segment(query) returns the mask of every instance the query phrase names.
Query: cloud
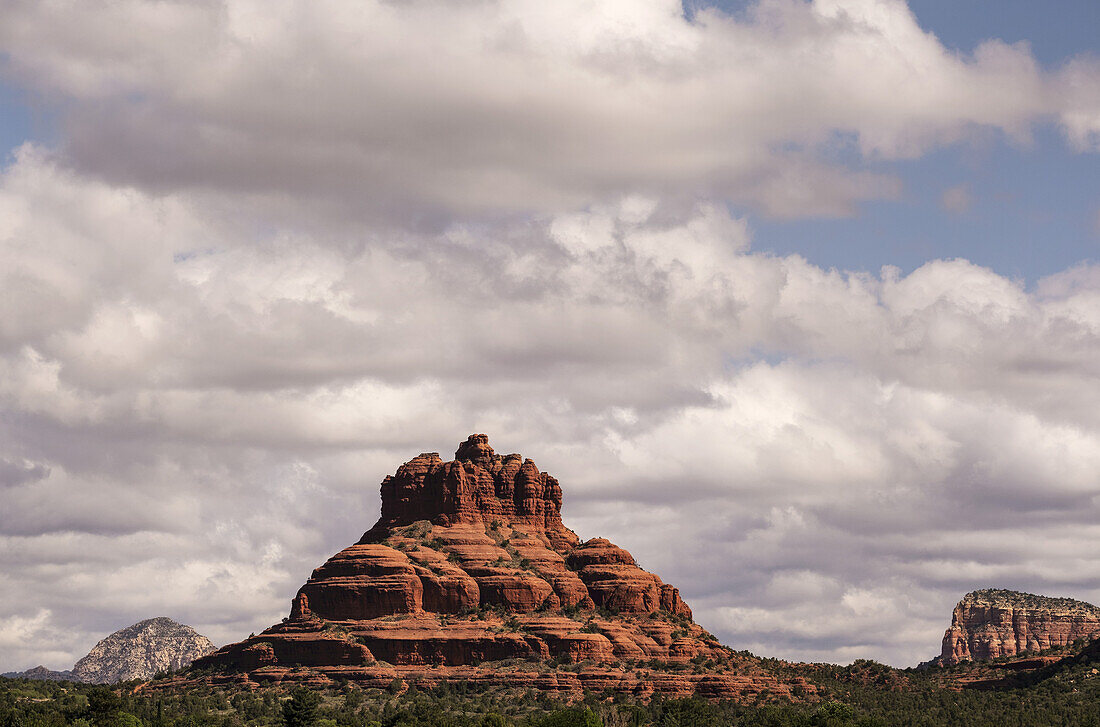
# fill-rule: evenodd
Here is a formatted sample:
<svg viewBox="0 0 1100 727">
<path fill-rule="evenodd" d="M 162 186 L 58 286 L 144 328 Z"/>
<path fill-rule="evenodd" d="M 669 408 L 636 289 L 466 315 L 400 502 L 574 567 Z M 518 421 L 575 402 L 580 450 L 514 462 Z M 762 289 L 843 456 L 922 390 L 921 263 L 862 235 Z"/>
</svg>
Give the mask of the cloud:
<svg viewBox="0 0 1100 727">
<path fill-rule="evenodd" d="M 1059 75 L 1058 82 L 1060 87 L 1058 93 L 1067 102 L 1061 113 L 1061 119 L 1064 131 L 1071 144 L 1081 151 L 1100 151 L 1100 68 L 1100 62 L 1094 57 L 1086 56 L 1073 59 L 1066 65 Z"/>
<path fill-rule="evenodd" d="M 299 211 L 334 220 L 370 221 L 437 231 L 458 218 L 561 212 L 630 195 L 728 199 L 775 217 L 849 215 L 864 200 L 898 197 L 901 185 L 878 162 L 912 157 L 987 130 L 1025 141 L 1035 123 L 1057 117 L 1073 146 L 1094 148 L 1100 93 L 1092 60 L 1075 59 L 1056 71 L 1040 70 L 1026 46 L 988 40 L 967 57 L 947 50 L 900 0 L 764 0 L 736 19 L 709 8 L 685 19 L 680 0 L 616 2 L 502 0 L 474 3 L 285 0 L 274 11 L 268 2 L 157 2 L 128 0 L 107 7 L 25 1 L 7 3 L 0 41 L 9 74 L 56 104 L 62 121 L 62 159 L 85 174 L 144 189 L 242 193 L 232 204 L 260 205 L 273 215 Z"/>
<path fill-rule="evenodd" d="M 19 485 L 41 479 L 49 475 L 49 468 L 37 463 L 19 462 L 10 461 L 5 459 L 0 459 L 0 487 Z"/>
<path fill-rule="evenodd" d="M 947 188 L 943 192 L 941 199 L 941 207 L 948 212 L 955 215 L 961 215 L 969 211 L 972 207 L 974 202 L 972 193 L 968 183 Z"/>
<path fill-rule="evenodd" d="M 71 667 L 67 636 L 51 622 L 51 612 L 46 609 L 39 609 L 30 615 L 15 614 L 0 618 L 0 646 L 13 664 L 37 660 L 33 666 L 44 664 L 56 670 L 63 670 Z"/>
<path fill-rule="evenodd" d="M 334 244 L 331 228 L 308 217 L 263 228 L 192 191 L 145 191 L 86 175 L 41 149 L 26 146 L 0 178 L 4 290 L 0 355 L 1 571 L 0 607 L 13 649 L 2 649 L 4 669 L 26 669 L 43 652 L 63 668 L 105 634 L 147 616 L 170 615 L 225 643 L 277 621 L 309 570 L 374 523 L 381 477 L 420 451 L 448 452 L 470 431 L 487 431 L 499 450 L 524 452 L 564 482 L 566 521 L 583 536 L 609 535 L 682 590 L 703 623 L 733 646 L 786 657 L 842 660 L 869 656 L 905 666 L 934 654 L 954 600 L 975 586 L 996 585 L 1095 599 L 1100 564 L 1079 547 L 1094 540 L 1098 513 L 1100 286 L 1096 266 L 1083 265 L 1042 280 L 1032 289 L 963 260 L 932 261 L 905 276 L 891 267 L 874 274 L 821 269 L 801 258 L 752 252 L 750 223 L 716 201 L 636 195 L 550 215 L 455 222 L 436 232 L 371 228 L 358 245 Z"/>
</svg>

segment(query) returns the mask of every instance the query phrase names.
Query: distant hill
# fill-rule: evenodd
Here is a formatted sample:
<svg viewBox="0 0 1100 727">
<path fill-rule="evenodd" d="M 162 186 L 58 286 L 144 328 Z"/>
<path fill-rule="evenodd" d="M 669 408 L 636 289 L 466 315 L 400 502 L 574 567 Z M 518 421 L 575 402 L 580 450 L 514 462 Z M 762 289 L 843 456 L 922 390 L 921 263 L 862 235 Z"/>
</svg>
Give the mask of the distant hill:
<svg viewBox="0 0 1100 727">
<path fill-rule="evenodd" d="M 147 679 L 159 672 L 178 670 L 190 665 L 192 661 L 215 650 L 213 643 L 189 626 L 180 624 L 167 617 L 159 617 L 143 621 L 118 631 L 103 639 L 84 657 L 77 662 L 73 669 L 74 676 L 80 681 L 103 684 L 139 679 Z"/>
<path fill-rule="evenodd" d="M 0 675 L 6 678 L 18 678 L 51 681 L 78 681 L 71 670 L 60 671 L 54 671 L 40 665 L 22 672 L 10 672 Z"/>
<path fill-rule="evenodd" d="M 5 673 L 5 677 L 106 684 L 137 679 L 148 679 L 160 672 L 179 670 L 190 665 L 192 661 L 214 651 L 215 647 L 211 641 L 191 628 L 166 617 L 159 617 L 145 620 L 116 632 L 99 641 L 88 654 L 79 660 L 71 671 L 56 672 L 41 666 L 22 672 Z"/>
<path fill-rule="evenodd" d="M 954 608 L 951 625 L 944 635 L 939 662 L 948 665 L 974 660 L 989 660 L 1068 645 L 1079 639 L 1086 639 L 1100 634 L 1100 608 L 1088 603 L 1067 598 L 1056 598 L 1002 589 L 982 589 L 967 594 Z"/>
</svg>

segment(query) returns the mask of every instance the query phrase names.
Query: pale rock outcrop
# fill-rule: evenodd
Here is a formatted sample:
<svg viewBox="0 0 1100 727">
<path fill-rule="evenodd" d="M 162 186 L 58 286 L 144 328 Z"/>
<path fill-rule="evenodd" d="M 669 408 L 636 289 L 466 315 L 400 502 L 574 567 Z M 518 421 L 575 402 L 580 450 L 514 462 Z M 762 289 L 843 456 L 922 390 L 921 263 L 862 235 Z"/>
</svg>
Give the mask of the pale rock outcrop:
<svg viewBox="0 0 1100 727">
<path fill-rule="evenodd" d="M 209 640 L 188 626 L 180 624 L 167 617 L 160 617 L 145 620 L 109 635 L 96 644 L 88 654 L 77 662 L 73 669 L 73 675 L 76 680 L 91 683 L 106 684 L 137 679 L 148 679 L 160 672 L 177 671 L 190 665 L 193 661 L 214 651 L 215 647 Z"/>
</svg>

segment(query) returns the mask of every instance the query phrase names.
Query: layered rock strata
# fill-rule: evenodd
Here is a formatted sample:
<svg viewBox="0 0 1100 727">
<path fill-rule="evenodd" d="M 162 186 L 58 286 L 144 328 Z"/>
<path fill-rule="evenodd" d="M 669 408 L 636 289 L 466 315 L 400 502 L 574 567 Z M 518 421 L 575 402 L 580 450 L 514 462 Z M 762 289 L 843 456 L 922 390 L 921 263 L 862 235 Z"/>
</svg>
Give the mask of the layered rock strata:
<svg viewBox="0 0 1100 727">
<path fill-rule="evenodd" d="M 433 683 L 456 680 L 564 691 L 609 688 L 636 693 L 703 694 L 727 699 L 790 691 L 752 658 L 736 655 L 696 624 L 677 589 L 639 567 L 630 553 L 601 537 L 582 542 L 561 520 L 562 489 L 556 480 L 519 455 L 496 455 L 484 435 L 472 435 L 458 448 L 454 461 L 444 462 L 437 453 L 420 454 L 383 480 L 381 518 L 360 540 L 319 566 L 294 597 L 290 615 L 284 622 L 196 662 L 195 667 L 222 673 L 221 679 L 252 682 L 349 680 L 383 687 L 396 678 Z"/>
<path fill-rule="evenodd" d="M 1066 598 L 1052 598 L 1008 590 L 985 589 L 968 593 L 954 608 L 951 625 L 943 637 L 940 663 L 950 665 L 972 660 L 988 660 L 1069 645 L 1079 639 L 1087 639 L 1100 635 L 1100 608 L 1084 602 Z"/>
</svg>

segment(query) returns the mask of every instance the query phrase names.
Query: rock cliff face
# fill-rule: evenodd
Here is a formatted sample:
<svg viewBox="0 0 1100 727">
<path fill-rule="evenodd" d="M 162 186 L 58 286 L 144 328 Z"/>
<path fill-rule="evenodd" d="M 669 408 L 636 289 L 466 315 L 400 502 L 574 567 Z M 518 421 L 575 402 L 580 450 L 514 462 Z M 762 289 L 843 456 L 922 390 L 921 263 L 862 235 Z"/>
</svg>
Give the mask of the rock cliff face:
<svg viewBox="0 0 1100 727">
<path fill-rule="evenodd" d="M 750 658 L 734 654 L 692 621 L 692 612 L 675 588 L 639 567 L 630 554 L 601 537 L 582 542 L 561 521 L 562 490 L 557 481 L 518 454 L 496 455 L 484 435 L 470 435 L 448 463 L 434 453 L 418 455 L 381 483 L 381 518 L 361 539 L 317 568 L 293 599 L 290 617 L 264 632 L 197 661 L 194 667 L 219 672 L 226 678 L 254 682 L 353 680 L 365 685 L 387 686 L 395 677 L 427 684 L 456 680 L 567 691 L 609 688 L 637 693 L 704 694 L 717 697 L 751 697 L 765 690 L 781 696 L 790 690 Z"/>
<path fill-rule="evenodd" d="M 986 660 L 1067 645 L 1078 639 L 1087 638 L 1100 634 L 1100 608 L 1087 603 L 1066 598 L 1052 598 L 1008 590 L 986 589 L 967 594 L 955 607 L 951 624 L 943 639 L 940 662 L 948 665 L 971 660 Z"/>
<path fill-rule="evenodd" d="M 215 647 L 209 640 L 188 626 L 180 624 L 165 616 L 142 621 L 112 634 L 103 639 L 84 657 L 77 662 L 72 671 L 74 680 L 100 684 L 106 684 L 137 679 L 147 679 L 159 672 L 179 670 L 189 665 L 196 659 L 212 652 Z"/>
</svg>

